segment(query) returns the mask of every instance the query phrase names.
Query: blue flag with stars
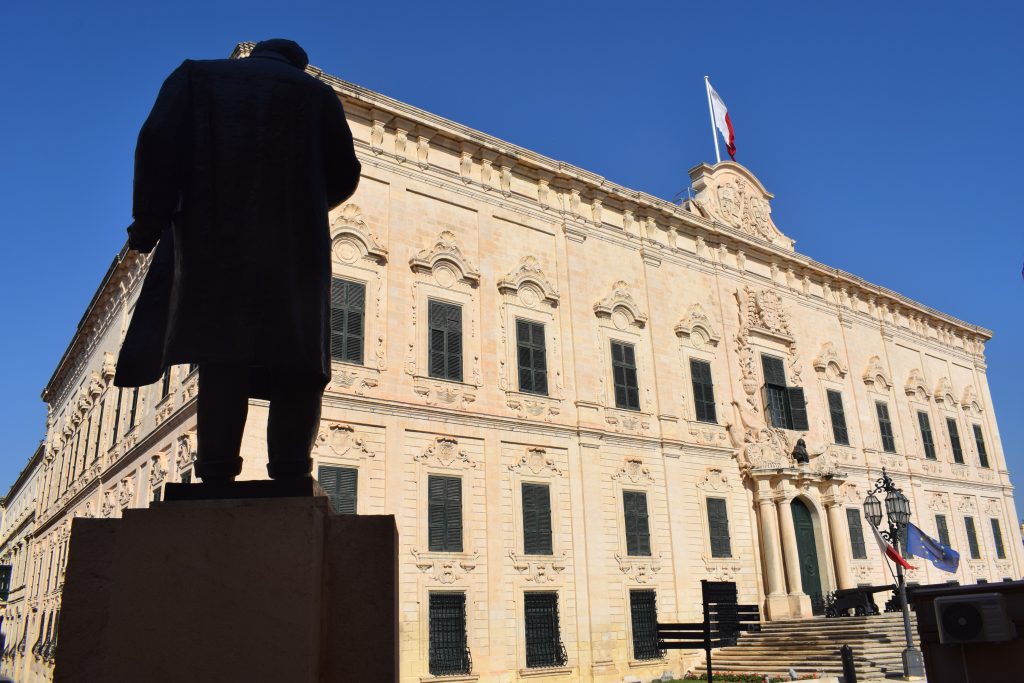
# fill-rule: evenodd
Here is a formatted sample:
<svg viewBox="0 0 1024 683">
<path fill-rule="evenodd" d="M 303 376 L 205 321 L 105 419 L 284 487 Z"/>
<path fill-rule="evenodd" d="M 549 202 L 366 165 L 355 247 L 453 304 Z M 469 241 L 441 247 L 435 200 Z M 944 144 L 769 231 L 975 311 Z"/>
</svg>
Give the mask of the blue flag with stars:
<svg viewBox="0 0 1024 683">
<path fill-rule="evenodd" d="M 909 554 L 929 560 L 937 568 L 947 572 L 953 573 L 957 571 L 959 563 L 959 553 L 938 541 L 928 536 L 912 523 L 908 523 L 906 542 L 906 547 Z"/>
</svg>

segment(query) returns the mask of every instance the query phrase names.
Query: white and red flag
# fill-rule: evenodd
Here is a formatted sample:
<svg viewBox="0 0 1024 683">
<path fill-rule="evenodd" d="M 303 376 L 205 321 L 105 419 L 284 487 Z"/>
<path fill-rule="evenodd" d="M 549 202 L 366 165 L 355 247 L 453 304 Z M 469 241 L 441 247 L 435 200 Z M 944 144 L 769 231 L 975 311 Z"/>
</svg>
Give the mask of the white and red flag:
<svg viewBox="0 0 1024 683">
<path fill-rule="evenodd" d="M 891 560 L 901 565 L 906 569 L 911 570 L 916 568 L 911 565 L 897 552 L 893 546 L 885 541 L 877 528 L 869 524 L 881 552 Z"/>
<path fill-rule="evenodd" d="M 733 125 L 729 115 L 727 107 L 722 99 L 714 89 L 707 78 L 705 78 L 708 91 L 709 102 L 714 126 L 721 135 L 726 143 L 728 154 L 734 162 L 736 149 Z M 718 148 L 716 138 L 716 153 Z"/>
</svg>

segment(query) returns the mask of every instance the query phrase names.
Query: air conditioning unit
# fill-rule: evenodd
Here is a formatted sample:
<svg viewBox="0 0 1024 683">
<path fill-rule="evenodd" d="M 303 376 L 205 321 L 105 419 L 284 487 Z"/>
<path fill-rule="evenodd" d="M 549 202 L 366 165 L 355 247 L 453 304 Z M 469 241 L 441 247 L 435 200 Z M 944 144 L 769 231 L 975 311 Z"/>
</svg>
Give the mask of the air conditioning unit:
<svg viewBox="0 0 1024 683">
<path fill-rule="evenodd" d="M 991 642 L 1003 642 L 1015 639 L 1017 635 L 1015 626 L 1008 616 L 1003 595 L 995 593 L 982 593 L 978 594 L 944 596 L 935 598 L 934 605 L 941 644 L 953 644 Z"/>
</svg>

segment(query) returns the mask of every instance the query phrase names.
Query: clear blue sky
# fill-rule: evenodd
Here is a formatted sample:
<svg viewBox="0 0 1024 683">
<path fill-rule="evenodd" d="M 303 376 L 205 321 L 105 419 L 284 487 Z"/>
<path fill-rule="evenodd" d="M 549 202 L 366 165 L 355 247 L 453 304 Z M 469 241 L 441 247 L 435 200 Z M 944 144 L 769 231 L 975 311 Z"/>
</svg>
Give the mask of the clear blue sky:
<svg viewBox="0 0 1024 683">
<path fill-rule="evenodd" d="M 640 2 L 301 2 L 55 2 L 3 2 L 0 18 L 6 37 L 0 65 L 0 229 L 2 233 L 0 372 L 0 496 L 7 490 L 44 433 L 45 409 L 39 397 L 109 263 L 124 241 L 129 215 L 134 139 L 163 79 L 184 58 L 225 58 L 238 41 L 284 36 L 298 40 L 327 72 L 654 195 L 669 199 L 688 184 L 686 169 L 713 157 L 702 77 L 708 73 L 731 111 L 741 160 L 775 193 L 774 220 L 805 254 L 996 332 L 988 348 L 989 376 L 1005 450 L 1018 485 L 1024 472 L 1024 363 L 1018 354 L 1024 346 L 1021 213 L 1024 97 L 1024 5 L 1016 2 Z"/>
</svg>

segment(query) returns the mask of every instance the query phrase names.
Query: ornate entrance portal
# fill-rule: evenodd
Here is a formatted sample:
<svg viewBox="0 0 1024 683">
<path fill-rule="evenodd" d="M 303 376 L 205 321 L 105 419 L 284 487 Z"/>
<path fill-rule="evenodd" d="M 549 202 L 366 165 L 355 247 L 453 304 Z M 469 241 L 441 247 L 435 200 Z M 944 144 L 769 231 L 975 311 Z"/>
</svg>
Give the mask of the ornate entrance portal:
<svg viewBox="0 0 1024 683">
<path fill-rule="evenodd" d="M 803 592 L 809 596 L 813 613 L 817 615 L 824 613 L 821 578 L 813 523 L 811 513 L 804 502 L 797 498 L 792 501 L 791 506 L 792 514 L 796 535 L 801 580 Z"/>
</svg>

